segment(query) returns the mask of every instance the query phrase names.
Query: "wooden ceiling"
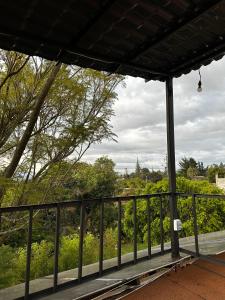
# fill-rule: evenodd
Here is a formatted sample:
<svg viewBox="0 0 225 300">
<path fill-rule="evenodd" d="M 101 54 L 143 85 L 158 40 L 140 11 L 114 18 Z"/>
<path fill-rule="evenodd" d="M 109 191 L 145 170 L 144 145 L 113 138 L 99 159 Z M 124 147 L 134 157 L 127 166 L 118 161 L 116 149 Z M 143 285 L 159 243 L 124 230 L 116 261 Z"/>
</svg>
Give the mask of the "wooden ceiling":
<svg viewBox="0 0 225 300">
<path fill-rule="evenodd" d="M 164 80 L 169 76 L 177 77 L 209 63 L 215 59 L 219 59 L 225 54 L 225 0 L 219 1 L 197 0 L 83 0 L 4 0 L 0 2 L 0 48 L 17 51 L 31 55 L 36 55 L 51 60 L 61 61 L 67 64 L 74 64 L 108 72 L 141 77 L 147 80 Z"/>
</svg>

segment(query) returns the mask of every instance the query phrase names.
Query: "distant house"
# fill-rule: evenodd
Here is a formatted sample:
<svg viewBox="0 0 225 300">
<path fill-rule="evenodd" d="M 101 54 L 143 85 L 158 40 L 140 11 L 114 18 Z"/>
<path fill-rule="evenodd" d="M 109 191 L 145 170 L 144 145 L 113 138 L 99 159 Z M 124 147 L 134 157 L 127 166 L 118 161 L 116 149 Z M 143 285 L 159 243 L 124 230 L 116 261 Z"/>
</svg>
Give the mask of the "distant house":
<svg viewBox="0 0 225 300">
<path fill-rule="evenodd" d="M 219 179 L 218 174 L 216 174 L 216 186 L 225 191 L 225 178 L 220 178 Z"/>
</svg>

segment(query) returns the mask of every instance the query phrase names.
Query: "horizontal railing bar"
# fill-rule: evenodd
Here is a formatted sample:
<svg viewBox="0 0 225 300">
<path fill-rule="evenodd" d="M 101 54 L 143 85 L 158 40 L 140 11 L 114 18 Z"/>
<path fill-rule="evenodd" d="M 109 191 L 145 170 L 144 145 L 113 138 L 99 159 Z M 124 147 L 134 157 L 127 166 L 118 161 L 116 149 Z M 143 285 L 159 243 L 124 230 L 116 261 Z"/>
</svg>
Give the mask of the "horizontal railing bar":
<svg viewBox="0 0 225 300">
<path fill-rule="evenodd" d="M 176 196 L 185 197 L 183 198 L 190 197 L 194 194 L 189 194 L 180 192 L 176 192 Z"/>
<path fill-rule="evenodd" d="M 42 204 L 20 205 L 22 206 L 1 207 L 0 209 L 0 213 L 18 212 L 25 211 L 29 211 L 32 207 L 33 211 L 38 210 L 56 208 L 58 205 L 61 208 L 67 207 L 71 207 L 75 205 L 80 205 L 83 201 L 84 203 L 97 202 L 103 201 L 106 202 L 110 202 L 127 201 L 135 199 L 139 200 L 144 199 L 157 197 L 168 196 L 172 193 L 168 192 L 164 192 L 166 193 L 159 193 L 140 195 L 134 196 L 136 195 L 127 196 L 105 197 L 100 199 L 98 198 L 89 199 L 77 200 L 65 201 L 49 203 Z M 225 195 L 219 194 L 196 194 L 177 192 L 176 195 L 182 197 L 190 197 L 194 195 L 198 198 L 216 198 L 225 199 Z"/>
<path fill-rule="evenodd" d="M 18 206 L 4 207 L 0 208 L 0 213 L 14 212 L 21 211 L 28 211 L 32 208 L 33 210 L 37 210 L 55 208 L 60 205 L 60 208 L 64 207 L 68 207 L 81 204 L 83 202 L 87 203 L 94 202 L 99 202 L 103 201 L 105 202 L 109 201 L 110 202 L 127 201 L 135 199 L 139 199 L 139 200 L 143 199 L 150 198 L 165 196 L 170 195 L 170 193 L 153 193 L 155 194 L 140 195 L 134 196 L 136 195 L 128 196 L 121 196 L 111 197 L 97 198 L 89 199 L 77 200 L 65 201 L 49 203 L 41 204 L 24 205 Z"/>
<path fill-rule="evenodd" d="M 124 201 L 129 200 L 147 198 L 151 198 L 164 196 L 168 196 L 172 193 L 168 192 L 164 192 L 162 193 L 146 194 L 142 195 L 138 195 L 124 196 L 109 197 L 101 198 L 105 201 L 112 200 L 110 201 L 115 201 L 119 200 L 123 201 L 124 199 Z M 98 200 L 100 199 L 95 199 Z"/>
<path fill-rule="evenodd" d="M 206 194 L 195 194 L 194 193 L 195 197 L 201 198 L 205 197 L 203 198 L 218 198 L 225 199 L 225 195 L 219 194 L 210 194 L 212 195 Z"/>
<path fill-rule="evenodd" d="M 204 194 L 196 193 L 190 194 L 192 193 L 188 194 L 190 193 L 176 193 L 177 196 L 186 197 L 190 197 L 194 196 L 198 198 L 207 198 L 211 199 L 212 198 L 216 198 L 225 199 L 225 195 L 221 194 Z"/>
<path fill-rule="evenodd" d="M 7 207 L 4 207 L 0 208 L 1 213 L 25 211 L 29 211 L 30 207 L 31 208 L 34 210 L 38 210 L 56 208 L 58 205 L 60 208 L 64 207 L 68 207 L 72 206 L 76 204 L 81 204 L 82 201 L 80 200 L 75 200 L 71 201 L 59 202 L 40 204 L 26 205 Z"/>
</svg>

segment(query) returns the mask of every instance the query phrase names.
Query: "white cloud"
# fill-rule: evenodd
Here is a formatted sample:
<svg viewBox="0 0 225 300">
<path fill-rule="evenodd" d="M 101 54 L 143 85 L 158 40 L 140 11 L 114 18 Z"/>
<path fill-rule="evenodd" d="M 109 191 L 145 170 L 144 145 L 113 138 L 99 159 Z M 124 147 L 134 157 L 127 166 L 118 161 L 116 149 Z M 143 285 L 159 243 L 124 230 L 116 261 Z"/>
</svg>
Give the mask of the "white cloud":
<svg viewBox="0 0 225 300">
<path fill-rule="evenodd" d="M 92 146 L 85 156 L 85 160 L 92 162 L 98 157 L 102 155 L 107 155 L 115 161 L 118 170 L 123 171 L 126 167 L 130 170 L 135 168 L 137 155 L 142 166 L 158 169 L 163 167 L 166 154 L 166 135 L 165 112 L 165 84 L 160 82 L 151 82 L 145 83 L 143 79 L 127 77 L 126 82 L 126 88 L 119 87 L 117 91 L 119 98 L 115 105 L 115 115 L 112 120 L 114 131 L 118 136 L 118 143 L 108 142 L 106 141 L 99 145 Z M 182 156 L 192 156 L 197 160 L 203 161 L 207 164 L 216 162 L 225 161 L 225 59 L 221 60 L 201 69 L 203 88 L 203 93 L 196 93 L 197 85 L 199 78 L 197 70 L 174 80 L 174 95 L 175 129 L 176 153 L 177 162 Z"/>
</svg>

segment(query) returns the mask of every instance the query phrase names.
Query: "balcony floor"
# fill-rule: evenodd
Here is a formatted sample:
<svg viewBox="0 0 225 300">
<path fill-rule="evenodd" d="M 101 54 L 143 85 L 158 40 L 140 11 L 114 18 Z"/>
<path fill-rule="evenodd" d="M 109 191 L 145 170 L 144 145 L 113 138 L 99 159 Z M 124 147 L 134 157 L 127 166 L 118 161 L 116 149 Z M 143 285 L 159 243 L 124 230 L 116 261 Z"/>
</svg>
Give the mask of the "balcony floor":
<svg viewBox="0 0 225 300">
<path fill-rule="evenodd" d="M 131 266 L 125 267 L 120 270 L 116 271 L 112 273 L 87 282 L 81 284 L 74 287 L 68 288 L 58 292 L 58 293 L 43 297 L 40 299 L 47 300 L 69 300 L 78 299 L 85 295 L 87 298 L 91 299 L 92 297 L 89 298 L 88 295 L 94 292 L 94 291 L 103 289 L 107 287 L 117 285 L 115 284 L 121 283 L 125 280 L 134 278 L 142 273 L 153 271 L 158 269 L 175 263 L 175 261 L 171 259 L 171 254 L 170 253 L 155 257 L 150 260 L 143 261 Z M 182 257 L 188 257 L 188 256 L 182 253 Z"/>
<path fill-rule="evenodd" d="M 205 261 L 200 258 L 192 264 L 183 269 L 179 268 L 175 272 L 173 271 L 153 282 L 119 299 L 128 300 L 146 300 L 150 299 L 165 300 L 198 300 L 202 299 L 209 300 L 220 300 L 225 299 L 225 266 L 216 264 L 208 261 Z M 214 257 L 217 259 L 223 260 L 225 264 L 225 253 L 222 253 Z"/>
</svg>

